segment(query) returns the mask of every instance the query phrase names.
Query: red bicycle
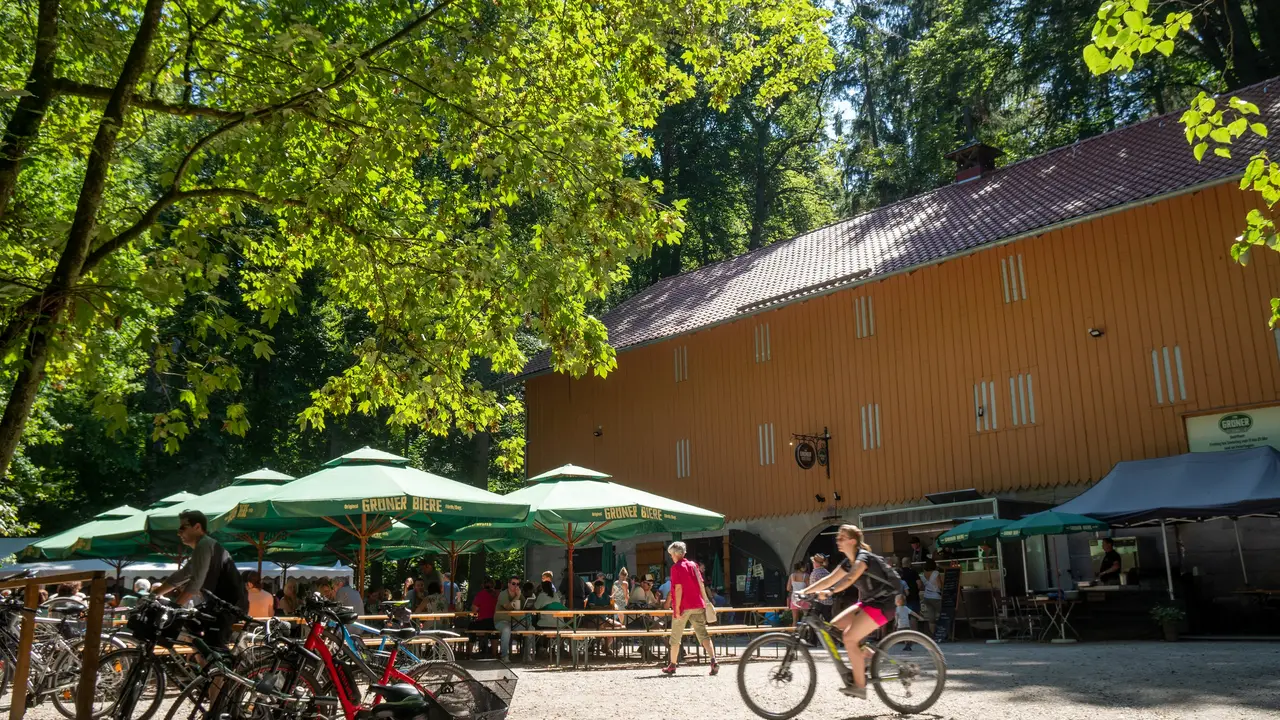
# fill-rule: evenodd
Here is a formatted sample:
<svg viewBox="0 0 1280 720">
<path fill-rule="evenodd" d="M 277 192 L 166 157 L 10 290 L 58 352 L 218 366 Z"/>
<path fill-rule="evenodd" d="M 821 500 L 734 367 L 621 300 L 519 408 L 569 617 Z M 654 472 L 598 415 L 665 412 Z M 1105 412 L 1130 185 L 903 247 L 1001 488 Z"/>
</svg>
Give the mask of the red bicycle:
<svg viewBox="0 0 1280 720">
<path fill-rule="evenodd" d="M 279 720 L 286 718 L 322 718 L 326 720 L 367 720 L 372 717 L 396 717 L 401 707 L 432 705 L 462 709 L 492 706 L 491 691 L 458 665 L 444 662 L 421 662 L 403 671 L 395 666 L 400 644 L 418 635 L 416 626 L 382 628 L 380 634 L 391 641 L 386 662 L 376 671 L 342 639 L 346 624 L 357 619 L 354 610 L 316 595 L 305 601 L 297 613 L 310 625 L 305 641 L 284 639 L 264 654 L 250 654 L 248 661 L 237 668 L 235 674 L 250 681 L 229 686 L 220 691 L 210 683 L 194 684 L 177 699 L 167 715 L 168 720 L 226 719 Z M 373 698 L 367 701 L 358 681 L 363 677 Z M 329 623 L 336 623 L 337 632 L 329 629 Z"/>
</svg>

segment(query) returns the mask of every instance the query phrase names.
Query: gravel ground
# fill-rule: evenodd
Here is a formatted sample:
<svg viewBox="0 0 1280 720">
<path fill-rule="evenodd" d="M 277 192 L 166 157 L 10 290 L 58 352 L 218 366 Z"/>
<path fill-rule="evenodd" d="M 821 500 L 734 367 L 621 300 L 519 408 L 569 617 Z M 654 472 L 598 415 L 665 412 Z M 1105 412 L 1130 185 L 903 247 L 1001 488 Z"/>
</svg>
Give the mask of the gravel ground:
<svg viewBox="0 0 1280 720">
<path fill-rule="evenodd" d="M 948 678 L 945 693 L 925 717 L 970 720 L 1002 718 L 1070 720 L 1195 718 L 1201 720 L 1280 717 L 1280 643 L 1150 643 L 1087 643 L 1069 646 L 957 643 L 947 645 Z M 521 670 L 511 720 L 575 719 L 599 715 L 598 709 L 620 702 L 633 709 L 626 714 L 635 720 L 690 718 L 704 720 L 754 718 L 738 696 L 735 664 L 725 663 L 718 677 L 706 677 L 706 666 L 683 667 L 675 677 L 662 676 L 655 667 L 594 669 L 584 673 L 549 669 Z M 801 719 L 864 720 L 898 717 L 877 699 L 857 700 L 841 695 L 834 665 L 828 659 L 819 662 L 818 692 Z"/>
<path fill-rule="evenodd" d="M 945 646 L 948 668 L 946 691 L 925 717 L 934 719 L 981 720 L 1008 718 L 1047 720 L 1134 720 L 1192 718 L 1198 720 L 1280 718 L 1280 643 L 1218 642 L 1186 642 L 1174 644 L 1146 643 L 1088 643 L 1066 646 L 1027 644 L 989 645 L 977 643 L 956 643 Z M 601 708 L 625 706 L 630 720 L 743 720 L 753 717 L 737 693 L 737 664 L 729 660 L 716 678 L 706 676 L 707 666 L 683 666 L 675 677 L 662 676 L 657 666 L 595 665 L 588 671 L 538 667 L 515 667 L 519 680 L 510 720 L 574 720 L 601 715 Z M 834 665 L 817 655 L 819 680 L 817 694 L 801 718 L 831 720 L 876 720 L 898 717 L 877 699 L 855 700 L 841 695 Z M 32 720 L 63 720 L 48 703 L 27 713 Z M 473 663 L 480 675 L 491 663 Z"/>
</svg>

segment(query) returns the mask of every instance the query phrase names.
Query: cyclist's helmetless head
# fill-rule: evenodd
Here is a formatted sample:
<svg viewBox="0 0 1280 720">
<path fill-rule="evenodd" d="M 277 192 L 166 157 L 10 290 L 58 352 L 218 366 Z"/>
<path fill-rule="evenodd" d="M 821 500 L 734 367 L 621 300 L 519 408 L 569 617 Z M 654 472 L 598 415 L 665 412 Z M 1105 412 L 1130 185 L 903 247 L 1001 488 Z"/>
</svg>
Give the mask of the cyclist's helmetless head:
<svg viewBox="0 0 1280 720">
<path fill-rule="evenodd" d="M 862 530 L 854 524 L 844 524 L 840 528 L 837 534 L 837 545 L 841 552 L 851 555 L 856 554 L 858 548 L 870 550 L 864 541 L 864 536 Z"/>
</svg>

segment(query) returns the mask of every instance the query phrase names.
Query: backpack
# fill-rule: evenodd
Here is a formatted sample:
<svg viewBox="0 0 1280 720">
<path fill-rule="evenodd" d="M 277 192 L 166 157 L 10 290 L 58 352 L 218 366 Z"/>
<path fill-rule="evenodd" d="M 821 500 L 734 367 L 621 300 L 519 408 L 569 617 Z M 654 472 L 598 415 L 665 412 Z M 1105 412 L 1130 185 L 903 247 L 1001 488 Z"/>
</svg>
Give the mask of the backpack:
<svg viewBox="0 0 1280 720">
<path fill-rule="evenodd" d="M 210 591 L 219 598 L 237 607 L 243 612 L 247 612 L 249 607 L 247 590 L 238 569 L 230 555 L 220 543 L 216 543 L 213 551 L 203 589 Z"/>
<path fill-rule="evenodd" d="M 864 602 L 874 603 L 892 598 L 898 594 L 903 593 L 904 583 L 896 569 L 889 565 L 884 558 L 869 551 L 864 551 L 871 560 L 863 574 L 881 583 L 882 589 L 871 598 L 859 598 Z"/>
</svg>

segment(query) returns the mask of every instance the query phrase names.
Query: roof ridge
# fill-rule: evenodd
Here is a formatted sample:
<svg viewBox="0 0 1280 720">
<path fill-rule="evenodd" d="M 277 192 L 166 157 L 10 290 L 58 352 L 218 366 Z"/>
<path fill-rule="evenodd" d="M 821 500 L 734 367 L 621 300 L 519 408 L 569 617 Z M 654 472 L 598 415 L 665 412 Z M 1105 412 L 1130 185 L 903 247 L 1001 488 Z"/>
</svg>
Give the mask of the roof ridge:
<svg viewBox="0 0 1280 720">
<path fill-rule="evenodd" d="M 737 255 L 731 256 L 672 275 L 666 276 L 634 293 L 611 308 L 605 315 L 610 314 L 634 298 L 639 297 L 647 291 L 671 280 L 689 276 L 731 261 L 753 256 L 766 250 L 792 243 L 805 237 L 854 220 L 963 185 L 954 181 L 946 184 L 841 218 L 792 236 Z M 1079 139 L 1069 144 L 1056 147 L 1002 166 L 977 179 L 985 180 L 1024 164 L 1070 150 L 1074 151 L 1085 145 L 1100 141 L 1110 136 L 1130 131 L 1148 124 L 1182 114 L 1184 108 L 1157 115 L 1089 137 Z M 1215 99 L 1230 94 L 1239 94 L 1261 87 L 1263 94 L 1267 93 L 1267 86 L 1280 78 L 1273 78 L 1232 90 L 1214 94 Z"/>
</svg>

